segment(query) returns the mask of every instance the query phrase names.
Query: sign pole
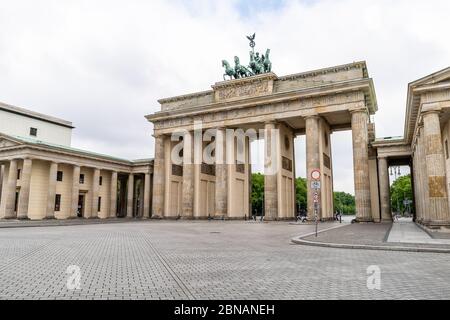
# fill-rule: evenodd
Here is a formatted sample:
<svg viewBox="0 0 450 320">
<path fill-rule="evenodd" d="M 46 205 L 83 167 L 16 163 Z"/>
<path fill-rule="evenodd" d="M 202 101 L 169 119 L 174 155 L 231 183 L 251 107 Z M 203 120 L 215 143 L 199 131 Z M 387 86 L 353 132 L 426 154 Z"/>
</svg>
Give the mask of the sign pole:
<svg viewBox="0 0 450 320">
<path fill-rule="evenodd" d="M 321 174 L 319 169 L 315 169 L 311 171 L 311 179 L 312 177 L 311 186 L 314 191 L 314 195 L 313 199 L 314 205 L 314 209 L 315 229 L 315 235 L 317 238 L 318 232 L 318 219 L 319 199 L 319 194 L 318 192 L 321 186 L 320 185 L 320 180 Z"/>
<path fill-rule="evenodd" d="M 315 209 L 315 237 L 317 237 L 318 233 L 318 222 L 317 213 L 318 209 L 317 206 L 318 208 L 318 203 L 315 203 L 315 207 L 314 205 Z M 317 194 L 317 189 L 315 189 L 315 190 Z"/>
</svg>

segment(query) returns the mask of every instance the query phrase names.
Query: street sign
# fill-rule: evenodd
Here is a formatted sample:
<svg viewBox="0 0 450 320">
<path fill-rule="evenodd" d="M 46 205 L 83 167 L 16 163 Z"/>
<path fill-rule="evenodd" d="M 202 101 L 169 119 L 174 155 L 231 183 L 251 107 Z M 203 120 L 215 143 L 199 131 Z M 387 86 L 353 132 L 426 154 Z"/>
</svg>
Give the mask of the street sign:
<svg viewBox="0 0 450 320">
<path fill-rule="evenodd" d="M 319 196 L 317 192 L 316 191 L 313 195 L 313 199 L 314 203 L 318 203 L 319 201 Z"/>
<path fill-rule="evenodd" d="M 320 189 L 321 187 L 320 181 L 311 181 L 311 188 L 314 189 Z"/>
<path fill-rule="evenodd" d="M 311 178 L 315 180 L 319 180 L 321 176 L 320 170 L 316 169 L 315 169 L 311 171 Z"/>
</svg>

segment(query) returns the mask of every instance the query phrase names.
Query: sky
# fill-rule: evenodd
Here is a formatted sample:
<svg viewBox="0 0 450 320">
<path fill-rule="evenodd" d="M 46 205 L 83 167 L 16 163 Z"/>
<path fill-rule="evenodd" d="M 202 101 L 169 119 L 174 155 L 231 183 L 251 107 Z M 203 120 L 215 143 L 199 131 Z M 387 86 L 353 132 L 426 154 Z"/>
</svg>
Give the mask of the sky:
<svg viewBox="0 0 450 320">
<path fill-rule="evenodd" d="M 116 0 L 12 1 L 0 0 L 0 101 L 72 121 L 75 127 L 71 144 L 75 147 L 131 159 L 152 157 L 154 153 L 152 125 L 143 117 L 160 109 L 157 99 L 210 89 L 211 85 L 222 79 L 221 59 L 231 59 L 235 55 L 246 57 L 249 44 L 245 36 L 256 32 L 256 49 L 260 51 L 270 48 L 273 71 L 279 76 L 364 60 L 374 81 L 379 110 L 374 117 L 377 137 L 403 135 L 407 83 L 449 66 L 450 44 L 448 40 L 450 1 L 380 0 L 314 0 L 290 1 L 256 0 L 244 1 L 168 0 L 162 1 Z M 351 132 L 339 132 L 332 134 L 334 189 L 353 193 Z M 296 173 L 305 176 L 305 154 L 304 136 L 296 139 Z"/>
</svg>

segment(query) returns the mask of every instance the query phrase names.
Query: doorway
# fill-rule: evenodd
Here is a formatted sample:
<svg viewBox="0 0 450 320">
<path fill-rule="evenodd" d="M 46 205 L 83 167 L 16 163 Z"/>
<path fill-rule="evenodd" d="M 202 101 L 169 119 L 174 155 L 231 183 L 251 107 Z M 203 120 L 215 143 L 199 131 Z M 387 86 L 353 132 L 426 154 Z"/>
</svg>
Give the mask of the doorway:
<svg viewBox="0 0 450 320">
<path fill-rule="evenodd" d="M 390 201 L 390 205 L 392 216 L 394 221 L 415 221 L 415 210 L 413 188 L 413 183 L 411 173 L 411 165 L 406 165 L 400 162 L 390 161 L 388 170 L 390 181 L 389 185 Z"/>
<path fill-rule="evenodd" d="M 84 194 L 80 194 L 78 198 L 77 216 L 78 217 L 80 218 L 84 216 L 85 202 L 85 196 Z"/>
</svg>

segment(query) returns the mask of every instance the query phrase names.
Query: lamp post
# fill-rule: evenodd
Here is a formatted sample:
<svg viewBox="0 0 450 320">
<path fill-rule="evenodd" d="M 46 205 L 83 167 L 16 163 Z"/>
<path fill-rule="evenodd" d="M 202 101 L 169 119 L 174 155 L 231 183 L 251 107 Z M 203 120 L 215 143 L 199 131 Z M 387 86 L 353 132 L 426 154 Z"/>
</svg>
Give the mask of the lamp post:
<svg viewBox="0 0 450 320">
<path fill-rule="evenodd" d="M 394 183 L 397 179 L 397 178 L 401 176 L 400 166 L 392 166 L 394 167 L 390 167 L 390 176 L 394 176 Z M 398 195 L 396 200 L 397 204 L 397 212 L 399 209 L 399 202 Z"/>
</svg>

